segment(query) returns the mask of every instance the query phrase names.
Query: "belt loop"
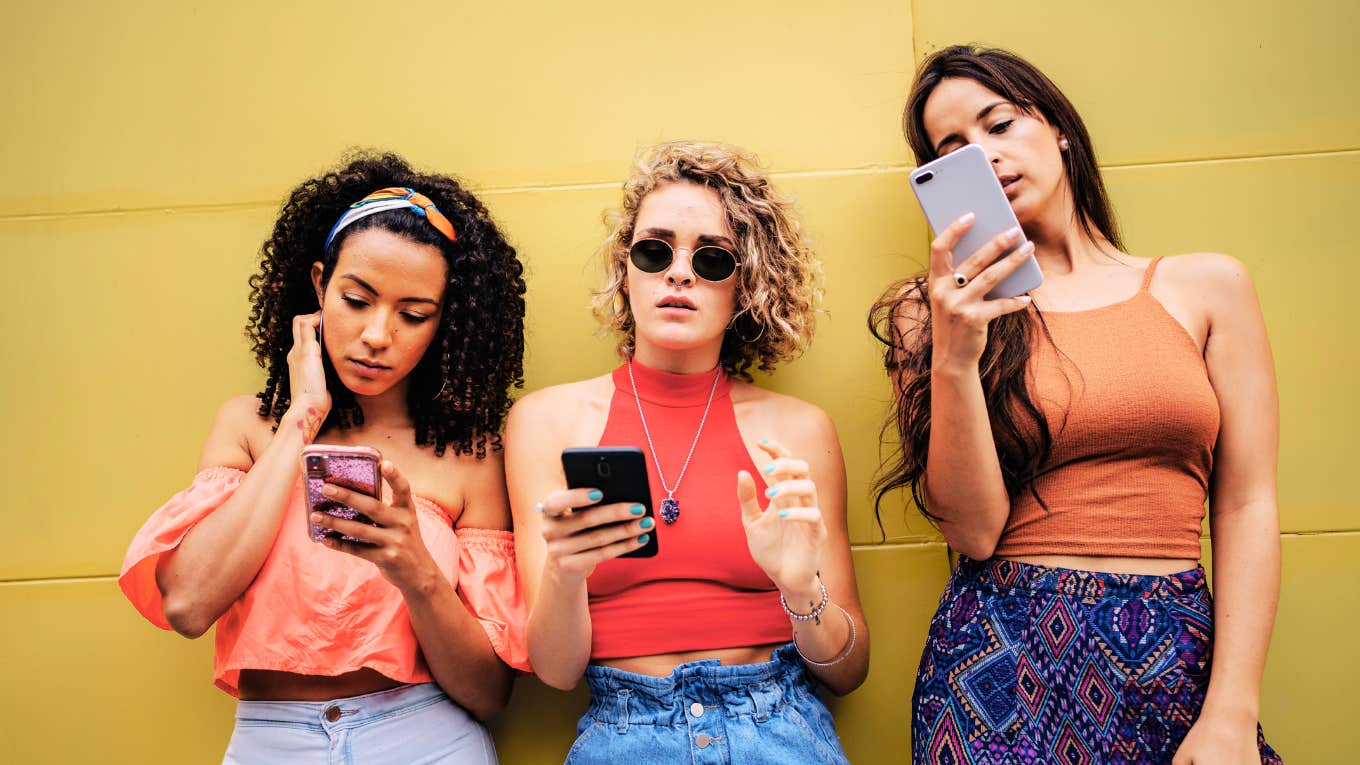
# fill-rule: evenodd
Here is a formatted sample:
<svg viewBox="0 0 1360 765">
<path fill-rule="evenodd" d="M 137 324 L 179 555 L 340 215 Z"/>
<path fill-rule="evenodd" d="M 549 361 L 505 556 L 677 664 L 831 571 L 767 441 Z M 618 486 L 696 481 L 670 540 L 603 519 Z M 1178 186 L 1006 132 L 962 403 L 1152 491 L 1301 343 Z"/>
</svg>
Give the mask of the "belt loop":
<svg viewBox="0 0 1360 765">
<path fill-rule="evenodd" d="M 767 681 L 763 683 L 753 684 L 747 687 L 747 692 L 751 698 L 754 709 L 753 719 L 759 723 L 765 722 L 769 719 L 772 703 L 771 683 Z"/>
<path fill-rule="evenodd" d="M 626 687 L 617 691 L 617 713 L 616 729 L 617 733 L 623 734 L 627 733 L 629 716 L 628 705 L 629 698 L 631 694 L 631 690 Z"/>
</svg>

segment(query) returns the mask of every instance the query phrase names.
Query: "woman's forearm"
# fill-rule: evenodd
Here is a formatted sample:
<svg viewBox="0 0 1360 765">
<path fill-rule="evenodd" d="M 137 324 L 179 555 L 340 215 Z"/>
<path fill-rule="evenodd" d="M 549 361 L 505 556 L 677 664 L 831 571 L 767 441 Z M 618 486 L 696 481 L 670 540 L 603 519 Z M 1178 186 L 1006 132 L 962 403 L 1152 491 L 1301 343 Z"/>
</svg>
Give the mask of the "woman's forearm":
<svg viewBox="0 0 1360 765">
<path fill-rule="evenodd" d="M 156 570 L 157 583 L 163 595 L 166 619 L 177 632 L 194 638 L 206 631 L 244 592 L 258 572 L 273 545 L 299 475 L 299 454 L 306 441 L 306 435 L 296 422 L 302 416 L 291 411 L 285 415 L 268 447 L 258 458 L 231 497 L 189 531 L 176 549 L 164 554 Z M 294 533 L 306 533 L 301 526 Z"/>
<path fill-rule="evenodd" d="M 978 560 L 990 557 L 1004 527 L 1009 511 L 1009 500 L 1002 476 L 982 385 L 975 365 L 960 368 L 940 365 L 931 372 L 931 422 L 925 483 L 930 512 L 940 518 L 940 528 L 950 546 Z"/>
<path fill-rule="evenodd" d="M 1203 715 L 1223 714 L 1256 721 L 1259 713 L 1260 686 L 1275 616 L 1280 584 L 1280 555 L 1278 514 L 1273 500 L 1262 500 L 1238 508 L 1214 511 L 1211 518 L 1214 584 L 1214 641 L 1211 678 Z"/>
<path fill-rule="evenodd" d="M 482 626 L 466 607 L 453 586 L 435 569 L 418 584 L 403 592 L 413 629 L 433 678 L 449 697 L 481 721 L 489 720 L 503 709 L 509 698 L 512 681 L 511 669 L 500 660 Z"/>
<path fill-rule="evenodd" d="M 552 687 L 567 690 L 574 688 L 583 675 L 590 658 L 592 635 L 586 584 L 584 580 L 554 571 L 550 562 L 544 569 L 535 602 L 531 608 L 527 631 L 530 660 L 539 678 Z"/>
</svg>

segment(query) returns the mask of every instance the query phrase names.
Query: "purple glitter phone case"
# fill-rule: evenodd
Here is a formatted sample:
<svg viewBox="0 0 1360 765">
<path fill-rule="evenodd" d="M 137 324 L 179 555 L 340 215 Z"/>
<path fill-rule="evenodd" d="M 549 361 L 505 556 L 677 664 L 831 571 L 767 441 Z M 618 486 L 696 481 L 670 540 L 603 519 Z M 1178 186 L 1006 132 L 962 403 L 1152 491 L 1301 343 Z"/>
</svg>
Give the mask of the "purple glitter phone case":
<svg viewBox="0 0 1360 765">
<path fill-rule="evenodd" d="M 381 456 L 377 450 L 366 447 L 311 445 L 303 449 L 302 456 L 305 475 L 305 491 L 308 513 L 321 512 L 340 518 L 376 525 L 370 518 L 347 505 L 324 497 L 320 490 L 326 481 L 371 496 L 379 496 Z M 328 536 L 350 542 L 361 542 L 353 537 L 319 527 L 308 522 L 308 534 L 313 541 L 319 542 Z"/>
</svg>

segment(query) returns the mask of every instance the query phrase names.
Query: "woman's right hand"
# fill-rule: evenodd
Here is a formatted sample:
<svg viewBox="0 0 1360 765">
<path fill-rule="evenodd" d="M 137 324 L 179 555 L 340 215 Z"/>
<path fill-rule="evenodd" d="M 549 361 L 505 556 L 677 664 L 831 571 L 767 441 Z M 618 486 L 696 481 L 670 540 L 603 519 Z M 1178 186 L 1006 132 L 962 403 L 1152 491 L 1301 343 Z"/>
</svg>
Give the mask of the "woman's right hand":
<svg viewBox="0 0 1360 765">
<path fill-rule="evenodd" d="M 643 516 L 645 510 L 642 505 L 634 503 L 618 503 L 594 506 L 601 496 L 597 489 L 582 489 L 554 491 L 536 506 L 543 518 L 542 528 L 547 550 L 546 567 L 560 577 L 584 582 L 599 563 L 643 547 L 654 530 L 653 518 Z"/>
<path fill-rule="evenodd" d="M 293 344 L 287 356 L 291 389 L 291 407 L 307 415 L 308 420 L 319 416 L 318 424 L 328 414 L 331 403 L 331 398 L 327 387 L 322 359 L 322 349 L 319 337 L 321 315 L 319 311 L 314 313 L 295 316 L 292 323 Z"/>
<path fill-rule="evenodd" d="M 929 292 L 932 324 L 933 366 L 976 367 L 986 345 L 988 324 L 997 317 L 1023 310 L 1032 302 L 1028 295 L 990 300 L 985 299 L 986 294 L 1027 259 L 1034 250 L 1033 242 L 1027 242 L 1004 258 L 996 259 L 1020 237 L 1021 231 L 1016 228 L 998 235 L 957 266 L 953 265 L 953 249 L 974 222 L 974 215 L 970 213 L 956 220 L 940 233 L 931 244 Z M 968 280 L 964 286 L 957 285 L 955 274 L 962 274 Z"/>
</svg>

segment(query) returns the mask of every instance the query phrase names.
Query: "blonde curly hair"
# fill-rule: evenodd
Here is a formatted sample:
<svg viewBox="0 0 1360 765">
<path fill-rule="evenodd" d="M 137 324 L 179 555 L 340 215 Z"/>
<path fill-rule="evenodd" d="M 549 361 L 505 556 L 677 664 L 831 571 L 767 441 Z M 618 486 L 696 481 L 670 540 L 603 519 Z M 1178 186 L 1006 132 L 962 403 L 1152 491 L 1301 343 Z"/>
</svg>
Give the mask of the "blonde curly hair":
<svg viewBox="0 0 1360 765">
<path fill-rule="evenodd" d="M 709 188 L 718 193 L 737 248 L 738 267 L 735 312 L 723 339 L 719 362 L 728 375 L 749 381 L 751 365 L 765 372 L 800 355 L 810 344 L 823 293 L 821 265 L 805 239 L 791 199 L 775 194 L 765 170 L 754 155 L 739 148 L 715 142 L 675 141 L 656 145 L 638 152 L 630 177 L 624 182 L 622 207 L 606 212 L 604 219 L 611 232 L 598 251 L 604 261 L 605 284 L 593 293 L 592 308 L 605 333 L 617 334 L 619 356 L 630 359 L 635 349 L 635 324 L 625 291 L 630 246 L 641 201 L 659 186 L 684 181 Z"/>
</svg>

